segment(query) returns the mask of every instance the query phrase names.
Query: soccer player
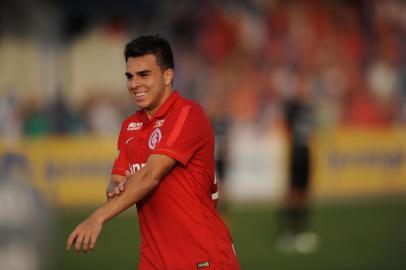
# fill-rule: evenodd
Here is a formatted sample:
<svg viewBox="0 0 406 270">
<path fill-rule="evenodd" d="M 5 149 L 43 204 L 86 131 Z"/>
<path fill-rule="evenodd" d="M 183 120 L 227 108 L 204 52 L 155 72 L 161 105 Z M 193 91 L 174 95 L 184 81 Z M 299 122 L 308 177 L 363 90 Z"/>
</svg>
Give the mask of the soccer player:
<svg viewBox="0 0 406 270">
<path fill-rule="evenodd" d="M 306 77 L 302 76 L 299 80 L 299 84 L 291 96 L 284 101 L 284 111 L 289 136 L 289 151 L 288 172 L 289 178 L 286 197 L 280 210 L 279 221 L 279 239 L 277 243 L 279 249 L 284 252 L 296 252 L 305 254 L 314 252 L 318 244 L 318 238 L 316 234 L 310 231 L 310 186 L 312 161 L 310 145 L 313 126 L 313 114 L 311 105 L 309 101 L 310 97 L 309 83 Z"/>
<path fill-rule="evenodd" d="M 119 154 L 113 166 L 112 175 L 107 193 L 108 201 L 74 229 L 67 241 L 68 251 L 73 246 L 78 251 L 82 250 L 86 252 L 94 249 L 98 237 L 105 223 L 131 206 L 136 203 L 141 234 L 141 254 L 138 270 L 197 269 L 235 270 L 239 268 L 231 237 L 225 225 L 216 212 L 217 188 L 214 171 L 214 135 L 208 119 L 202 108 L 195 103 L 182 97 L 173 88 L 174 64 L 172 52 L 169 43 L 159 36 L 140 36 L 126 45 L 125 52 L 127 85 L 130 95 L 140 110 L 123 121 L 118 141 Z"/>
</svg>

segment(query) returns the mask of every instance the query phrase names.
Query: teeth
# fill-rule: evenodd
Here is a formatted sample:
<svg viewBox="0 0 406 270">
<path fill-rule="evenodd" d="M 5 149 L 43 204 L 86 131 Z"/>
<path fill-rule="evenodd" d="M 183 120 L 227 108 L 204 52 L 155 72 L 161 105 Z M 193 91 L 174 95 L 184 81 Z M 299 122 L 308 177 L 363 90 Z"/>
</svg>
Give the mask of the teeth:
<svg viewBox="0 0 406 270">
<path fill-rule="evenodd" d="M 135 95 L 137 97 L 142 97 L 147 93 L 145 92 L 136 92 Z"/>
</svg>

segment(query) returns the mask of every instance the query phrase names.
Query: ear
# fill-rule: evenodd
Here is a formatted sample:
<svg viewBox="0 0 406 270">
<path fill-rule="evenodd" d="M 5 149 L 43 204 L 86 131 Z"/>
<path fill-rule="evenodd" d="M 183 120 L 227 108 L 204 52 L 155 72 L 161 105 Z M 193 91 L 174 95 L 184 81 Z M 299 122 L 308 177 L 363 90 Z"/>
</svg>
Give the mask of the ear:
<svg viewBox="0 0 406 270">
<path fill-rule="evenodd" d="M 170 85 L 172 82 L 174 73 L 173 69 L 168 69 L 166 70 L 165 70 L 163 75 L 164 75 L 165 86 L 166 85 Z"/>
</svg>

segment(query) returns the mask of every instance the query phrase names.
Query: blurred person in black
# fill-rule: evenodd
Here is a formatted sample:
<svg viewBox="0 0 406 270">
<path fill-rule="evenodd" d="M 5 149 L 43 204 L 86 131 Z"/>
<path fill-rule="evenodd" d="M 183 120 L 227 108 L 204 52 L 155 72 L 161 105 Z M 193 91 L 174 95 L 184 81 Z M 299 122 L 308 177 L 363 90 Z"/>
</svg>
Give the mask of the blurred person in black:
<svg viewBox="0 0 406 270">
<path fill-rule="evenodd" d="M 213 127 L 215 138 L 215 164 L 216 180 L 222 189 L 225 185 L 225 180 L 227 176 L 227 172 L 229 163 L 229 147 L 228 136 L 231 120 L 225 114 L 221 114 L 210 117 L 211 122 Z M 226 222 L 229 223 L 228 214 L 228 204 L 224 201 L 219 201 L 219 210 Z"/>
<path fill-rule="evenodd" d="M 298 74 L 296 87 L 292 94 L 283 103 L 283 107 L 288 134 L 289 141 L 288 164 L 288 182 L 286 195 L 280 211 L 278 228 L 279 232 L 278 247 L 282 252 L 289 252 L 310 253 L 316 249 L 318 240 L 316 235 L 309 230 L 310 190 L 311 166 L 311 156 L 310 141 L 313 123 L 312 110 L 310 103 L 310 82 L 307 77 L 302 74 Z"/>
</svg>

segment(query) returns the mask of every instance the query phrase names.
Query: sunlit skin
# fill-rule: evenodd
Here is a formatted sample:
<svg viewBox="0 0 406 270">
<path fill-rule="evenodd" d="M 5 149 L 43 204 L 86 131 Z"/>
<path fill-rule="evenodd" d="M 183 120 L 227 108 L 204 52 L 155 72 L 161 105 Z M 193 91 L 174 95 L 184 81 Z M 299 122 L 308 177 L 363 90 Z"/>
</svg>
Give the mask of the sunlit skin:
<svg viewBox="0 0 406 270">
<path fill-rule="evenodd" d="M 138 57 L 130 57 L 127 61 L 127 69 L 125 74 L 127 78 L 127 87 L 130 94 L 135 103 L 139 108 L 144 109 L 149 117 L 151 117 L 170 95 L 172 90 L 173 69 L 162 70 L 158 64 L 155 56 L 151 54 Z"/>
</svg>

